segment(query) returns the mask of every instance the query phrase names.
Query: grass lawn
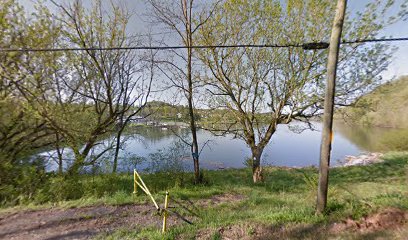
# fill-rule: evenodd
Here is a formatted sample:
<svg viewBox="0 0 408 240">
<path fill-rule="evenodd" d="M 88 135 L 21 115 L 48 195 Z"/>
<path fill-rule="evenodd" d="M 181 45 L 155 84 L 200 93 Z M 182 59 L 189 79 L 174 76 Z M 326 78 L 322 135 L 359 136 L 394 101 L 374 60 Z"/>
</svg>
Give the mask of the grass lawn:
<svg viewBox="0 0 408 240">
<path fill-rule="evenodd" d="M 331 169 L 330 177 L 329 200 L 326 215 L 315 215 L 314 210 L 318 171 L 314 168 L 293 169 L 273 168 L 265 168 L 265 182 L 260 184 L 252 184 L 250 169 L 235 169 L 203 172 L 207 183 L 202 185 L 192 185 L 189 176 L 179 177 L 163 173 L 141 175 L 159 204 L 163 204 L 165 190 L 169 191 L 171 196 L 170 205 L 180 214 L 193 221 L 194 225 L 180 224 L 170 227 L 166 234 L 162 235 L 158 226 L 143 226 L 143 224 L 130 228 L 117 228 L 113 231 L 95 236 L 100 239 L 217 239 L 263 239 L 275 238 L 288 239 L 331 239 L 402 239 L 408 235 L 407 224 L 398 229 L 380 229 L 376 231 L 350 231 L 330 232 L 330 227 L 347 219 L 360 219 L 365 216 L 387 209 L 396 208 L 406 212 L 408 208 L 408 153 L 389 153 L 384 156 L 384 162 L 366 166 L 356 166 Z M 110 205 L 119 205 L 135 203 L 150 203 L 150 199 L 140 191 L 137 195 L 133 195 L 133 179 L 130 175 L 82 177 L 76 187 L 81 190 L 79 198 L 75 200 L 24 205 L 13 208 L 2 209 L 1 212 L 19 211 L 27 208 L 42 209 L 54 206 L 65 208 L 105 204 Z M 181 207 L 178 203 L 182 204 L 185 208 Z"/>
</svg>

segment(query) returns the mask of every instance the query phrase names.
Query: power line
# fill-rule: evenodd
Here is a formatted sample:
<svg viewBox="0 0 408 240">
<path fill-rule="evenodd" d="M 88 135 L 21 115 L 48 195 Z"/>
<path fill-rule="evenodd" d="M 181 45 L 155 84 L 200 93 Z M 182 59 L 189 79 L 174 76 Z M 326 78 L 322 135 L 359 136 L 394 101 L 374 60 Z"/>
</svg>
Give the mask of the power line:
<svg viewBox="0 0 408 240">
<path fill-rule="evenodd" d="M 350 44 L 361 43 L 378 42 L 389 42 L 404 41 L 408 41 L 408 37 L 402 37 L 400 38 L 388 38 L 370 39 L 365 39 L 350 41 L 344 40 L 340 43 L 343 44 Z"/>
<path fill-rule="evenodd" d="M 302 47 L 302 44 L 287 44 L 283 45 L 273 44 L 239 44 L 237 45 L 212 45 L 186 46 L 144 46 L 122 47 L 90 47 L 68 48 L 9 48 L 11 49 L 4 48 L 0 48 L 0 52 L 48 52 L 71 51 L 102 51 L 123 50 L 160 50 L 183 49 L 187 49 L 189 48 L 194 49 L 217 48 L 274 48 L 297 47 Z"/>
<path fill-rule="evenodd" d="M 136 37 L 143 36 L 147 37 L 152 36 L 160 35 L 173 34 L 176 32 L 172 31 L 165 31 L 163 32 L 158 32 L 152 33 L 142 34 L 136 35 Z"/>
<path fill-rule="evenodd" d="M 0 52 L 50 52 L 73 51 L 103 51 L 126 50 L 156 50 L 187 49 L 192 48 L 190 49 L 223 48 L 281 48 L 300 47 L 306 50 L 319 49 L 325 49 L 330 45 L 326 42 L 311 42 L 309 43 L 304 43 L 300 44 L 296 43 L 280 44 L 245 44 L 223 45 L 209 45 L 187 46 L 141 46 L 119 47 L 90 47 L 68 48 L 0 48 Z M 402 38 L 391 38 L 369 39 L 359 39 L 350 41 L 346 40 L 342 40 L 341 44 L 355 44 L 359 43 L 382 42 L 389 42 L 404 41 L 408 41 L 408 37 L 404 37 Z"/>
</svg>

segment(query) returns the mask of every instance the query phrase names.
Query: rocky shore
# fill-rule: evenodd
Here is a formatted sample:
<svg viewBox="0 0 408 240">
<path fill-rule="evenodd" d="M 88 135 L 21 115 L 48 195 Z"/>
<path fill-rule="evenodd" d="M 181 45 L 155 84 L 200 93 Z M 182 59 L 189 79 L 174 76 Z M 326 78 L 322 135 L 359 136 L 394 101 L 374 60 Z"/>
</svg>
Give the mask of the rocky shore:
<svg viewBox="0 0 408 240">
<path fill-rule="evenodd" d="M 366 153 L 356 156 L 347 156 L 341 161 L 339 166 L 348 166 L 363 165 L 367 165 L 380 162 L 384 161 L 382 159 L 383 154 L 381 153 Z"/>
</svg>

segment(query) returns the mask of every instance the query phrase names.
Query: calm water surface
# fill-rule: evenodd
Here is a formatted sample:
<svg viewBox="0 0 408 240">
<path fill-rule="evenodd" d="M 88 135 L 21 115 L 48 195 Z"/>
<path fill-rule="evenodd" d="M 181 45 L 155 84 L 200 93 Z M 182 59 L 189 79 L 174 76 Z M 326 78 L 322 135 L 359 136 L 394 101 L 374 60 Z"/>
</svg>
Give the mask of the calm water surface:
<svg viewBox="0 0 408 240">
<path fill-rule="evenodd" d="M 263 155 L 262 164 L 279 166 L 298 167 L 318 165 L 322 123 L 313 122 L 314 130 L 307 129 L 299 133 L 296 131 L 292 131 L 293 127 L 305 127 L 301 124 L 279 125 L 278 129 L 265 149 Z M 220 136 L 215 136 L 210 132 L 203 130 L 198 130 L 199 145 L 201 146 L 208 141 L 208 144 L 204 147 L 200 156 L 200 162 L 202 167 L 208 169 L 233 168 L 242 168 L 246 159 L 251 156 L 250 150 L 242 139 L 234 139 L 232 135 Z M 364 152 L 377 150 L 369 140 L 378 132 L 388 131 L 386 129 L 372 128 L 359 128 L 337 123 L 334 128 L 334 139 L 332 149 L 331 165 L 337 165 L 339 160 L 343 160 L 348 155 L 358 155 Z M 126 143 L 125 152 L 134 154 L 144 157 L 148 159 L 150 154 L 167 148 L 180 139 L 173 134 L 171 130 L 151 127 L 141 129 L 137 133 L 133 134 L 131 139 Z M 188 129 L 179 129 L 177 133 L 181 134 Z M 186 162 L 191 164 L 191 158 L 186 157 Z M 142 164 L 141 169 L 147 165 Z"/>
<path fill-rule="evenodd" d="M 279 125 L 277 131 L 263 152 L 262 165 L 269 165 L 295 167 L 318 166 L 322 123 L 316 122 L 312 124 L 314 130 L 306 129 L 300 132 L 292 130 L 306 127 L 300 123 L 296 123 L 289 125 Z M 180 140 L 170 129 L 157 127 L 137 127 L 134 131 L 126 135 L 127 140 L 120 154 L 121 158 L 119 162 L 118 170 L 123 172 L 130 171 L 134 168 L 145 170 L 152 167 L 152 154 L 159 152 L 166 152 Z M 209 169 L 238 168 L 245 167 L 244 161 L 251 156 L 250 150 L 242 139 L 235 139 L 232 135 L 216 136 L 204 129 L 197 132 L 200 148 L 207 142 L 200 155 L 200 163 L 202 168 Z M 349 126 L 344 124 L 335 124 L 332 151 L 331 165 L 335 166 L 348 155 L 358 155 L 365 152 L 381 151 L 381 141 L 386 134 L 391 133 L 394 140 L 396 129 L 389 129 Z M 173 151 L 174 156 L 180 156 L 182 164 L 188 169 L 192 169 L 192 160 L 187 147 L 183 153 Z M 100 164 L 102 171 L 108 171 L 113 157 L 109 156 Z M 188 128 L 178 128 L 174 131 L 180 136 L 188 134 Z M 128 156 L 138 156 L 144 158 L 144 162 L 136 163 Z M 51 162 L 48 168 L 51 172 L 57 168 L 56 164 Z M 66 159 L 72 158 L 72 152 L 66 149 Z"/>
</svg>

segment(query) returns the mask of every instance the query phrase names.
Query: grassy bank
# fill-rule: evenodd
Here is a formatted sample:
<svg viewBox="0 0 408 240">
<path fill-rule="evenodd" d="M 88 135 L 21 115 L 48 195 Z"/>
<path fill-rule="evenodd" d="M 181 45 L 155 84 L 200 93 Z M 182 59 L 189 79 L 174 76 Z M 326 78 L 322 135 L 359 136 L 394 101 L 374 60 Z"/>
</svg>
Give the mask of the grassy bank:
<svg viewBox="0 0 408 240">
<path fill-rule="evenodd" d="M 249 169 L 236 169 L 217 171 L 208 171 L 204 172 L 207 183 L 199 186 L 193 185 L 188 177 L 183 175 L 154 174 L 142 176 L 157 200 L 162 203 L 165 191 L 169 190 L 172 197 L 177 201 L 192 207 L 196 204 L 194 214 L 180 208 L 175 209 L 194 221 L 194 225 L 182 224 L 171 228 L 164 238 L 171 239 L 178 237 L 185 239 L 190 239 L 200 235 L 204 238 L 221 239 L 220 229 L 233 229 L 237 227 L 248 234 L 256 232 L 259 225 L 274 231 L 281 226 L 294 231 L 285 232 L 285 238 L 309 237 L 314 238 L 326 238 L 327 234 L 323 229 L 331 223 L 338 222 L 347 218 L 358 219 L 370 213 L 391 207 L 408 210 L 408 187 L 407 183 L 408 165 L 408 153 L 391 153 L 384 155 L 385 162 L 367 166 L 357 166 L 331 169 L 329 199 L 327 213 L 323 216 L 314 215 L 314 207 L 316 188 L 317 170 L 313 168 L 293 169 L 267 168 L 265 172 L 265 183 L 254 185 L 251 181 L 251 173 Z M 133 203 L 150 203 L 149 199 L 142 193 L 136 195 L 130 194 L 133 190 L 132 175 L 107 176 L 82 177 L 74 182 L 62 182 L 58 179 L 51 180 L 49 188 L 58 188 L 51 191 L 44 189 L 42 193 L 57 192 L 62 195 L 53 197 L 62 199 L 69 191 L 73 200 L 56 201 L 50 200 L 37 205 L 34 201 L 13 209 L 8 208 L 1 211 L 14 211 L 29 208 L 47 208 L 51 206 L 70 207 L 87 206 L 101 204 L 110 204 L 117 205 Z M 163 239 L 157 227 L 140 227 L 133 229 L 120 229 L 108 234 L 98 235 L 100 239 L 110 238 L 114 239 L 131 238 Z M 226 201 L 219 204 L 204 204 L 205 200 L 220 195 L 229 197 Z M 395 233 L 383 230 L 380 236 L 393 237 Z M 354 235 L 346 234 L 346 238 Z M 299 225 L 303 230 L 299 231 Z"/>
<path fill-rule="evenodd" d="M 337 118 L 345 118 L 346 121 L 363 125 L 392 128 L 408 128 L 408 76 L 403 76 L 395 80 L 379 86 L 371 92 L 358 99 L 353 107 L 346 107 L 337 112 Z"/>
</svg>

